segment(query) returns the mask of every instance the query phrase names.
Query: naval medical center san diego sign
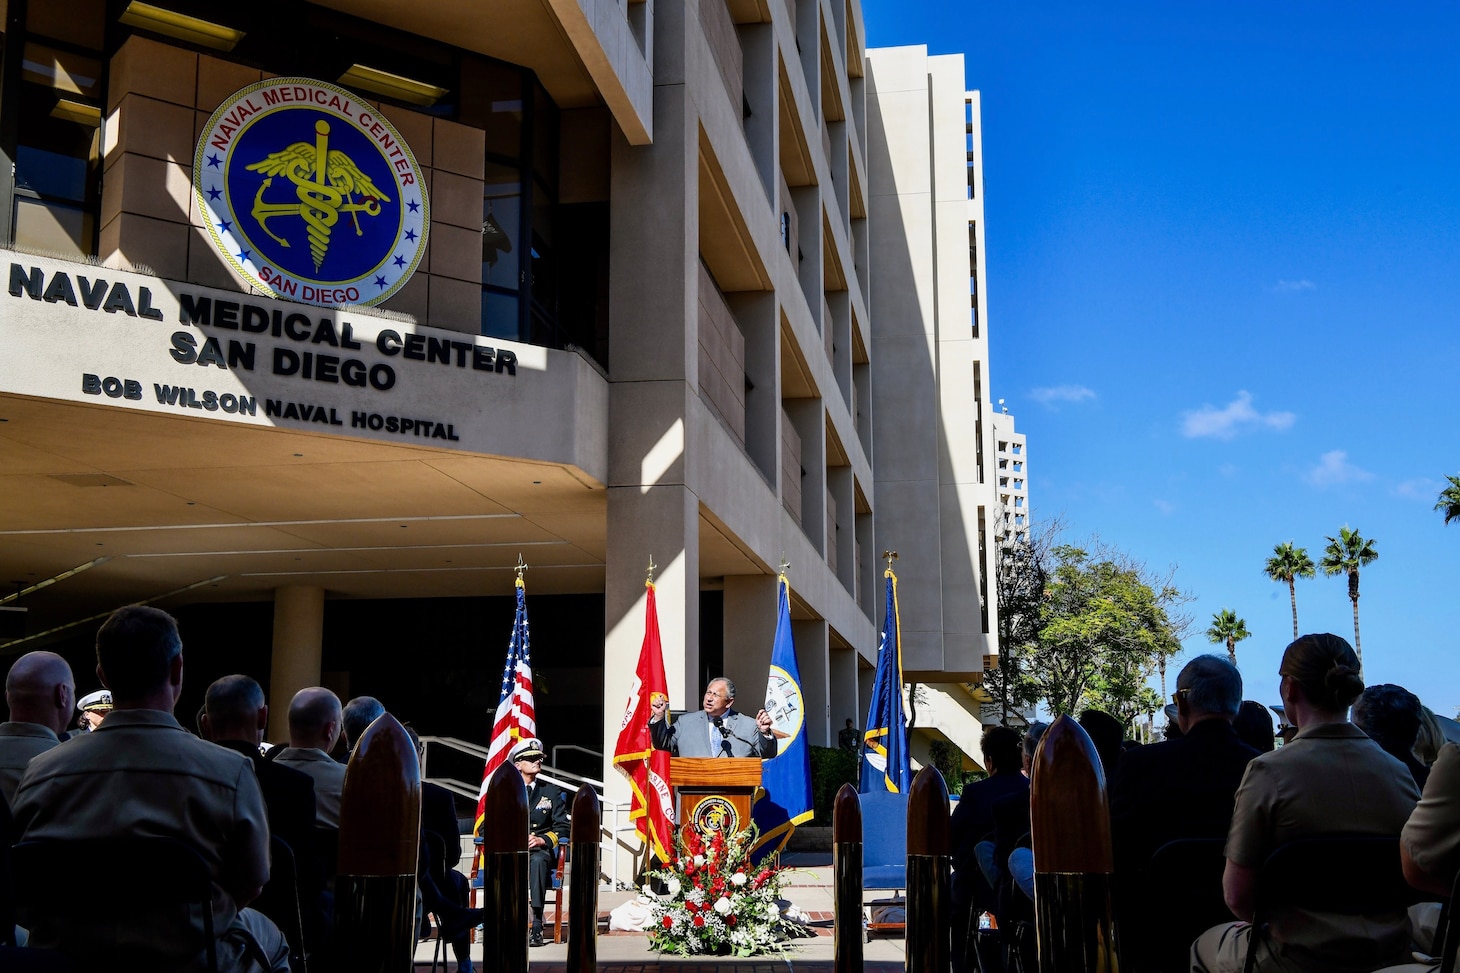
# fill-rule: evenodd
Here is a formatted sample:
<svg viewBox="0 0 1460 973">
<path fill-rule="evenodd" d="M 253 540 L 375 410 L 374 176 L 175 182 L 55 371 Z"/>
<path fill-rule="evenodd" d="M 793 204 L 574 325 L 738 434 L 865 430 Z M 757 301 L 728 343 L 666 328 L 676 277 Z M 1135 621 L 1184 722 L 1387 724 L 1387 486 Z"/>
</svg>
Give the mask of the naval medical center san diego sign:
<svg viewBox="0 0 1460 973">
<path fill-rule="evenodd" d="M 404 140 L 370 105 L 344 89 L 308 79 L 284 78 L 249 86 L 229 98 L 213 114 L 197 145 L 194 186 L 213 241 L 232 266 L 262 293 L 230 291 L 33 254 L 6 252 L 0 267 L 0 392 L 145 411 L 488 452 L 499 446 L 503 429 L 526 423 L 530 415 L 572 413 L 572 381 L 546 380 L 548 349 L 419 325 L 361 307 L 383 301 L 403 287 L 422 259 L 430 223 L 421 170 Z M 515 381 L 520 367 L 533 376 L 529 391 Z"/>
<path fill-rule="evenodd" d="M 262 291 L 278 298 L 325 306 L 378 304 L 395 294 L 413 274 L 424 255 L 429 229 L 429 205 L 421 169 L 407 143 L 378 110 L 345 89 L 308 78 L 277 78 L 250 85 L 224 100 L 210 117 L 197 146 L 193 169 L 194 191 L 214 245 L 233 269 Z"/>
</svg>

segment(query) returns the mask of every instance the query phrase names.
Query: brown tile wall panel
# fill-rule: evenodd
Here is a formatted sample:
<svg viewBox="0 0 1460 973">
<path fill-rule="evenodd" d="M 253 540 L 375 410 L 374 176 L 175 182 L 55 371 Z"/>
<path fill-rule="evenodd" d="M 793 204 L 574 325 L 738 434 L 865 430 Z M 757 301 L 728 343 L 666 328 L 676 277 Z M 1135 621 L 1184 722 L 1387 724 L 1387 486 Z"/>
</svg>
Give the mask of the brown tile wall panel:
<svg viewBox="0 0 1460 973">
<path fill-rule="evenodd" d="M 207 231 L 198 225 L 189 228 L 186 280 L 200 285 L 232 290 L 249 291 L 253 288 L 229 266 L 217 249 Z"/>
<path fill-rule="evenodd" d="M 439 223 L 449 224 L 456 227 L 468 228 L 479 235 L 482 222 L 484 184 L 481 179 L 474 179 L 443 170 L 436 170 L 432 174 L 428 189 L 433 227 Z"/>
<path fill-rule="evenodd" d="M 429 275 L 418 271 L 415 275 L 388 300 L 379 306 L 385 309 L 412 316 L 419 323 L 426 323 L 428 316 L 428 305 Z"/>
<path fill-rule="evenodd" d="M 189 223 L 191 204 L 191 168 L 135 154 L 124 154 L 108 171 L 104 182 L 101 215 L 103 224 L 110 222 L 120 213 L 130 213 L 183 224 Z"/>
<path fill-rule="evenodd" d="M 433 327 L 473 334 L 480 333 L 481 313 L 481 287 L 477 284 L 433 275 L 428 278 L 428 324 Z"/>
<path fill-rule="evenodd" d="M 105 133 L 106 138 L 104 168 L 109 168 L 124 154 L 133 154 L 177 163 L 189 167 L 193 164 L 196 141 L 193 109 L 136 94 L 130 93 L 124 95 L 108 118 Z"/>
<path fill-rule="evenodd" d="M 381 104 L 377 109 L 380 114 L 392 123 L 406 142 L 421 167 L 433 167 L 432 124 L 433 120 L 430 116 L 403 108 Z"/>
<path fill-rule="evenodd" d="M 226 99 L 241 89 L 262 80 L 262 72 L 242 65 L 202 54 L 199 58 L 195 108 L 210 114 Z"/>
<path fill-rule="evenodd" d="M 433 131 L 432 167 L 481 180 L 484 176 L 485 133 L 481 130 L 450 121 L 435 118 Z"/>
<path fill-rule="evenodd" d="M 153 219 L 144 216 L 123 212 L 103 226 L 100 234 L 99 255 L 103 265 L 111 267 L 145 265 L 158 275 L 174 279 L 183 279 L 187 270 L 189 235 L 193 230 L 185 224 Z"/>
<path fill-rule="evenodd" d="M 134 93 L 190 108 L 195 107 L 199 55 L 186 50 L 134 35 L 125 42 L 111 61 L 108 97 L 108 111 L 115 107 L 125 93 Z"/>
<path fill-rule="evenodd" d="M 429 245 L 432 251 L 430 270 L 431 276 L 443 276 L 469 282 L 474 286 L 479 286 L 481 281 L 481 238 L 479 229 L 467 229 L 433 221 L 429 234 Z"/>
</svg>

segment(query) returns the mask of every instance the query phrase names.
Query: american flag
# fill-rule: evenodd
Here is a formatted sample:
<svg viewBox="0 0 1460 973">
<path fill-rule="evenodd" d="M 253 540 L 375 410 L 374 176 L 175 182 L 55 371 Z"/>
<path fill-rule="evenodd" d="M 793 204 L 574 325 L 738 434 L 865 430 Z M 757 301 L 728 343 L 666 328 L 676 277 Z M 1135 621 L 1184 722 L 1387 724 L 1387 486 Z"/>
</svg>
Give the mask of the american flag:
<svg viewBox="0 0 1460 973">
<path fill-rule="evenodd" d="M 516 579 L 516 609 L 513 629 L 507 652 L 487 760 L 480 789 L 475 827 L 479 833 L 482 826 L 488 782 L 493 774 L 507 759 L 512 746 L 520 739 L 537 737 L 529 645 L 529 627 L 525 599 L 525 587 L 522 577 Z"/>
</svg>

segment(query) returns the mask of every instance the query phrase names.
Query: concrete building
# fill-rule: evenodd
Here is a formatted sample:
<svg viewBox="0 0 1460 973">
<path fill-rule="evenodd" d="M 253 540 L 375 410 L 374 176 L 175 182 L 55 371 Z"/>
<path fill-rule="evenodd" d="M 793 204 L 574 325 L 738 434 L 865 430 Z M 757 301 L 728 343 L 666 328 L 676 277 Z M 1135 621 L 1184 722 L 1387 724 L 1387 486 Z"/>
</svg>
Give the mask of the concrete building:
<svg viewBox="0 0 1460 973">
<path fill-rule="evenodd" d="M 1014 417 L 1002 408 L 993 415 L 999 508 L 996 522 L 995 537 L 1001 546 L 1011 546 L 1028 541 L 1031 522 L 1031 512 L 1029 504 L 1027 460 L 1027 443 L 1025 435 L 1016 431 Z"/>
<path fill-rule="evenodd" d="M 708 675 L 730 674 L 752 713 L 764 688 L 775 621 L 777 565 L 787 560 L 810 743 L 830 746 L 846 717 L 862 723 L 881 624 L 881 551 L 897 549 L 906 678 L 955 686 L 973 682 L 996 647 L 989 544 L 996 507 L 992 472 L 978 94 L 964 92 L 962 56 L 929 57 L 922 47 L 869 52 L 855 0 L 518 0 L 400 5 L 371 0 L 249 4 L 2 1 L 7 57 L 0 96 L 0 152 L 5 291 L 0 293 L 0 573 L 28 624 L 0 653 L 53 647 L 84 673 L 94 627 L 116 605 L 147 600 L 179 615 L 188 649 L 188 709 L 217 674 L 246 670 L 268 687 L 280 739 L 286 699 L 305 684 L 375 695 L 425 732 L 484 742 L 511 622 L 514 565 L 526 561 L 540 732 L 548 743 L 611 751 L 644 632 L 645 569 L 653 560 L 672 705 L 693 708 Z M 359 273 L 318 288 L 344 304 L 295 302 L 283 263 L 371 245 L 381 212 L 394 219 L 397 271 Z M 324 107 L 336 85 L 346 101 L 293 147 L 279 98 Z M 375 192 L 337 163 L 325 139 L 384 152 Z M 242 236 L 244 221 L 286 248 L 272 271 Z M 270 149 L 231 166 L 234 137 Z M 602 764 L 569 753 L 567 767 L 600 777 Z M 954 714 L 945 737 L 975 732 Z M 628 792 L 608 774 L 610 800 Z"/>
</svg>

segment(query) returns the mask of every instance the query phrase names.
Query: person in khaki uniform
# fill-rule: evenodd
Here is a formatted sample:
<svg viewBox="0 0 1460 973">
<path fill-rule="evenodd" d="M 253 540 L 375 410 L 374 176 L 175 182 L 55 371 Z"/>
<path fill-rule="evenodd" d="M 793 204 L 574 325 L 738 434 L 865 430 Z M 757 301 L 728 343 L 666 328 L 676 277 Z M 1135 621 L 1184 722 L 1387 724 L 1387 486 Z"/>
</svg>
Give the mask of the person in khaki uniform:
<svg viewBox="0 0 1460 973">
<path fill-rule="evenodd" d="M 307 774 L 315 781 L 316 825 L 338 829 L 346 766 L 334 760 L 329 754 L 339 739 L 342 723 L 342 708 L 339 698 L 330 690 L 319 687 L 301 689 L 291 700 L 288 717 L 291 744 L 276 757 L 276 763 Z"/>
<path fill-rule="evenodd" d="M 1283 747 L 1252 759 L 1238 791 L 1226 848 L 1227 863 L 1223 882 L 1225 898 L 1234 915 L 1245 921 L 1215 927 L 1198 938 L 1192 948 L 1192 973 L 1240 973 L 1247 950 L 1259 868 L 1276 847 L 1295 839 L 1330 834 L 1398 835 L 1420 795 L 1407 768 L 1347 721 L 1348 708 L 1364 689 L 1355 652 L 1341 636 L 1305 635 L 1287 647 L 1280 668 L 1280 691 L 1288 717 L 1298 729 L 1297 737 Z M 1330 915 L 1306 910 L 1290 910 L 1275 916 L 1267 934 L 1260 942 L 1256 968 L 1263 973 L 1365 973 L 1401 961 L 1407 955 L 1410 938 L 1409 920 L 1404 911 L 1359 917 Z"/>
<path fill-rule="evenodd" d="M 7 803 L 13 802 L 15 791 L 26 768 L 33 757 L 58 745 L 69 724 L 75 696 L 74 679 L 69 665 L 61 656 L 45 651 L 33 651 L 16 659 L 6 676 L 5 695 L 11 719 L 0 725 L 0 794 Z"/>
<path fill-rule="evenodd" d="M 32 758 L 17 791 L 13 810 L 19 839 L 58 841 L 152 836 L 176 838 L 192 846 L 208 865 L 213 881 L 212 911 L 220 970 L 288 970 L 288 945 L 275 925 L 246 906 L 260 893 L 270 871 L 268 815 L 250 761 L 243 756 L 194 737 L 171 714 L 181 692 L 183 667 L 182 644 L 173 618 L 156 608 L 132 606 L 114 612 L 97 633 L 97 675 L 113 694 L 114 708 L 100 728 Z M 200 969 L 204 956 L 193 951 L 203 927 L 201 916 L 182 919 L 171 908 L 122 930 L 80 907 L 62 923 L 41 918 L 29 925 L 31 945 L 61 950 L 88 963 L 122 937 L 157 949 L 160 969 Z M 126 876 L 114 876 L 115 887 L 102 894 L 126 895 Z M 178 922 L 192 922 L 191 933 Z"/>
</svg>

